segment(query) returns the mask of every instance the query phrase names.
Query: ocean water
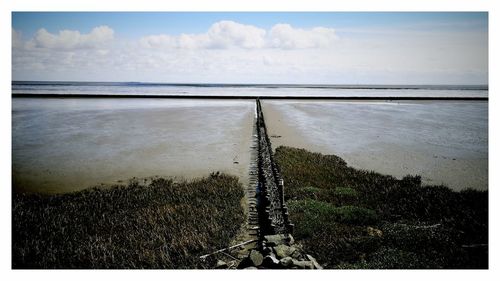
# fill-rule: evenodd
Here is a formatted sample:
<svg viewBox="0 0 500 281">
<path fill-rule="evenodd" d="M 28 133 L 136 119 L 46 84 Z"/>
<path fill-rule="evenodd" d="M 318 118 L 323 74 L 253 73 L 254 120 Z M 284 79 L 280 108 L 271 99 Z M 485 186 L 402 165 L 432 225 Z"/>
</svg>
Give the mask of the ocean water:
<svg viewBox="0 0 500 281">
<path fill-rule="evenodd" d="M 341 96 L 464 97 L 488 97 L 488 88 L 483 86 L 428 86 L 284 85 L 147 84 L 137 83 L 28 82 L 12 82 L 12 176 L 14 187 L 24 190 L 46 192 L 68 192 L 102 184 L 113 184 L 126 182 L 133 177 L 142 178 L 161 176 L 184 178 L 203 177 L 214 171 L 221 171 L 238 176 L 244 185 L 248 178 L 252 140 L 252 128 L 255 116 L 255 104 L 253 100 L 130 98 L 72 98 L 68 95 L 136 95 L 259 96 L 307 96 L 318 97 Z M 353 102 L 299 101 L 264 101 L 266 121 L 272 134 L 283 134 L 282 138 L 272 138 L 273 145 L 286 144 L 327 153 L 334 153 L 346 158 L 347 162 L 357 167 L 375 170 L 397 176 L 408 174 L 423 173 L 424 181 L 433 184 L 445 183 L 455 185 L 461 181 L 469 187 L 487 189 L 488 136 L 487 101 L 397 103 L 357 101 Z M 37 94 L 66 95 L 61 98 L 36 97 Z M 34 97 L 16 97 L 16 94 L 32 94 Z"/>
<path fill-rule="evenodd" d="M 354 96 L 365 97 L 373 96 L 388 97 L 488 97 L 488 86 L 452 85 L 418 85 L 401 85 L 397 86 L 389 85 L 278 85 L 274 84 L 258 85 L 226 84 L 172 84 L 150 83 L 107 83 L 85 82 L 12 82 L 12 94 L 60 94 L 69 95 L 73 94 L 84 95 L 98 95 L 102 94 L 111 95 L 182 95 L 221 96 L 304 96 L 327 97 L 331 96 L 346 97 Z"/>
</svg>

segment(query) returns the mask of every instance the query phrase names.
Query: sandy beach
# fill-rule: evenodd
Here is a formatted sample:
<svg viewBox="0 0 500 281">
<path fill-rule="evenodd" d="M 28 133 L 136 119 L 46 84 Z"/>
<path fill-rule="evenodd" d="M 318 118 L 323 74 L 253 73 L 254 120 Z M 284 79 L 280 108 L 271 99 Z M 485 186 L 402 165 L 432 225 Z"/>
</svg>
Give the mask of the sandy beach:
<svg viewBox="0 0 500 281">
<path fill-rule="evenodd" d="M 418 174 L 422 176 L 423 183 L 436 185 L 445 184 L 455 190 L 461 190 L 469 187 L 480 190 L 488 190 L 488 102 L 480 102 L 439 101 L 433 102 L 399 102 L 299 101 L 270 101 L 262 102 L 268 130 L 274 148 L 284 145 L 302 148 L 326 154 L 335 154 L 345 159 L 348 164 L 354 167 L 392 175 L 400 178 L 408 174 Z"/>
<path fill-rule="evenodd" d="M 250 151 L 255 104 L 251 101 L 185 100 L 165 99 L 131 99 L 14 99 L 12 103 L 12 166 L 13 184 L 15 188 L 41 192 L 64 192 L 77 190 L 102 184 L 114 184 L 128 181 L 131 177 L 144 178 L 155 176 L 164 176 L 180 178 L 192 178 L 205 176 L 214 171 L 225 172 L 239 177 L 244 184 L 247 180 L 250 157 Z"/>
</svg>

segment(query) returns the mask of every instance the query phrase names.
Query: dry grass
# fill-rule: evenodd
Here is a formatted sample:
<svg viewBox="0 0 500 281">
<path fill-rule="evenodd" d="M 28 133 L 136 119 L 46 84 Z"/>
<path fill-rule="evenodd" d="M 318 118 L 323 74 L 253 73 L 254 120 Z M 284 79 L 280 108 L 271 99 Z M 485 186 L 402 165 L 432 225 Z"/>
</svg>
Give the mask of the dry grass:
<svg viewBox="0 0 500 281">
<path fill-rule="evenodd" d="M 165 179 L 156 179 L 145 187 L 134 181 L 125 186 L 118 186 L 108 189 L 92 189 L 66 194 L 52 195 L 13 193 L 13 239 L 12 246 L 13 268 L 200 268 L 206 266 L 199 261 L 198 256 L 227 246 L 239 230 L 244 218 L 240 202 L 243 195 L 243 188 L 236 177 L 214 174 L 209 177 L 189 182 L 176 183 Z"/>
</svg>

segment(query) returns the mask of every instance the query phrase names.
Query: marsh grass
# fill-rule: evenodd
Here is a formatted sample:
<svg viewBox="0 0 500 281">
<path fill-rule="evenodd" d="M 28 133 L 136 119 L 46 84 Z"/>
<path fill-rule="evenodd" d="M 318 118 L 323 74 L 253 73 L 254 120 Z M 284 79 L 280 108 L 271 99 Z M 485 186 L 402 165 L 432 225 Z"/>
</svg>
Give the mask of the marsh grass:
<svg viewBox="0 0 500 281">
<path fill-rule="evenodd" d="M 136 181 L 106 189 L 94 188 L 72 193 L 53 195 L 13 193 L 12 238 L 12 256 L 13 268 L 201 268 L 206 265 L 200 262 L 199 256 L 228 246 L 237 233 L 244 219 L 244 214 L 240 202 L 243 196 L 243 188 L 236 177 L 221 174 L 214 174 L 206 178 L 178 183 L 162 178 L 154 179 L 149 185 L 141 185 Z"/>
<path fill-rule="evenodd" d="M 465 190 L 460 192 L 455 192 L 445 186 L 423 186 L 419 176 L 407 176 L 400 180 L 391 176 L 349 167 L 340 157 L 309 152 L 305 150 L 287 147 L 277 147 L 275 157 L 285 181 L 285 198 L 290 209 L 291 220 L 295 225 L 295 238 L 299 240 L 312 255 L 329 268 L 488 268 L 488 262 L 488 236 L 488 191 Z"/>
</svg>

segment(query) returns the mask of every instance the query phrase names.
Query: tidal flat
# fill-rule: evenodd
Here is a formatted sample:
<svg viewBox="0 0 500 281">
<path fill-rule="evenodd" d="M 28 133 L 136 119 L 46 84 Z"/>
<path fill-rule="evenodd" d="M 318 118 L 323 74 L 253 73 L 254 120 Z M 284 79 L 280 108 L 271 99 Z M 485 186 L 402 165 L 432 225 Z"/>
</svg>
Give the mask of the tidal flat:
<svg viewBox="0 0 500 281">
<path fill-rule="evenodd" d="M 253 101 L 232 101 L 173 99 L 144 99 L 12 98 L 12 171 L 14 188 L 32 192 L 57 193 L 74 191 L 103 184 L 108 185 L 124 183 L 134 177 L 139 179 L 157 176 L 190 179 L 205 176 L 214 171 L 218 171 L 238 176 L 243 184 L 247 183 L 255 105 Z"/>
<path fill-rule="evenodd" d="M 229 246 L 236 237 L 245 219 L 243 186 L 247 186 L 255 105 L 253 101 L 217 101 L 161 99 L 49 99 L 13 98 L 13 268 L 203 268 L 210 265 L 199 263 L 198 255 Z M 263 105 L 269 135 L 276 152 L 275 158 L 285 178 L 285 194 L 297 240 L 327 268 L 488 268 L 488 194 L 487 189 L 488 159 L 487 102 L 322 102 L 266 101 Z M 290 147 L 278 147 L 285 144 L 323 152 L 326 155 Z"/>
<path fill-rule="evenodd" d="M 340 156 L 350 165 L 356 168 L 370 170 L 394 176 L 400 179 L 409 174 L 422 176 L 422 183 L 434 185 L 444 184 L 455 190 L 462 190 L 469 188 L 480 190 L 488 190 L 488 102 L 480 101 L 330 101 L 288 101 L 266 100 L 262 104 L 268 130 L 274 148 L 281 145 L 305 148 L 311 151 Z"/>
</svg>

